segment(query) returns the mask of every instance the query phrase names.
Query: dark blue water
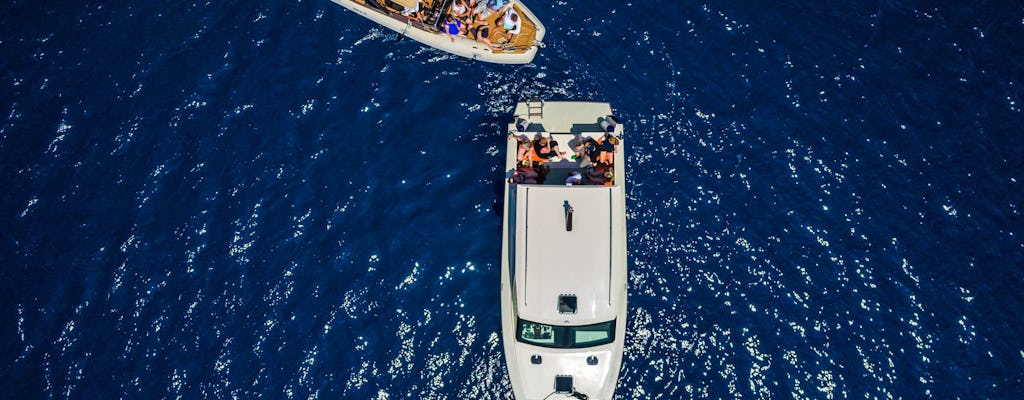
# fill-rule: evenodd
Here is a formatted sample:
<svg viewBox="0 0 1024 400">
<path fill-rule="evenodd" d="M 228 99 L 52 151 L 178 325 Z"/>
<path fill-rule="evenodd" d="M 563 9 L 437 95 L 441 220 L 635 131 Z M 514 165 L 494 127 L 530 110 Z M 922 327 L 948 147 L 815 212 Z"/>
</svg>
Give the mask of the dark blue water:
<svg viewBox="0 0 1024 400">
<path fill-rule="evenodd" d="M 1008 399 L 1024 397 L 1024 134 L 1024 6 L 1017 2 L 633 2 L 527 2 L 548 27 L 547 46 L 530 66 L 496 66 L 459 59 L 405 40 L 326 0 L 287 2 L 43 2 L 14 0 L 0 7 L 0 397 L 102 399 L 184 398 L 504 399 L 509 389 L 499 334 L 500 185 L 504 125 L 515 102 L 524 97 L 609 101 L 627 124 L 630 278 L 627 352 L 616 398 Z"/>
</svg>

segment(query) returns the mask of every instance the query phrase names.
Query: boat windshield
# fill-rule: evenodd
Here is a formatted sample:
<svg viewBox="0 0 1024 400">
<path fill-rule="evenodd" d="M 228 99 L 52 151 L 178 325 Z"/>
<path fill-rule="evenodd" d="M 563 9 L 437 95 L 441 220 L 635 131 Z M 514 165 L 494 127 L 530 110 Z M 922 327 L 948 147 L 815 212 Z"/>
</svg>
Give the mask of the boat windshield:
<svg viewBox="0 0 1024 400">
<path fill-rule="evenodd" d="M 584 348 L 606 344 L 614 341 L 615 320 L 596 324 L 579 326 L 565 326 L 549 325 L 518 319 L 517 340 L 539 346 L 555 348 Z"/>
</svg>

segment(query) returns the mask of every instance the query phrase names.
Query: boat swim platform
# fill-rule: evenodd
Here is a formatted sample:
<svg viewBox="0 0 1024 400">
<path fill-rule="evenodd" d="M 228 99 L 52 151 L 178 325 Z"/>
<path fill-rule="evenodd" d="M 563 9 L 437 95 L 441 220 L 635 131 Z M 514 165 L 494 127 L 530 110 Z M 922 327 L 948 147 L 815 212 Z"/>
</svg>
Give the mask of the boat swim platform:
<svg viewBox="0 0 1024 400">
<path fill-rule="evenodd" d="M 515 118 L 523 118 L 531 124 L 524 132 L 546 132 L 578 135 L 582 133 L 593 132 L 603 132 L 600 123 L 605 117 L 613 114 L 610 104 L 603 102 L 551 101 L 535 100 L 518 102 L 513 114 Z M 618 123 L 612 135 L 619 136 L 622 132 L 622 125 Z"/>
</svg>

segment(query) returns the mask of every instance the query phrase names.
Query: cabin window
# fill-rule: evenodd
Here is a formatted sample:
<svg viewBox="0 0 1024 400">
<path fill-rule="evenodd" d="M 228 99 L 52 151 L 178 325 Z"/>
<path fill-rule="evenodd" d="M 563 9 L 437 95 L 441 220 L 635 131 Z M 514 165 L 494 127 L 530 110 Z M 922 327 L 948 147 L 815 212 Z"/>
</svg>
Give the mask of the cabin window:
<svg viewBox="0 0 1024 400">
<path fill-rule="evenodd" d="M 518 341 L 544 347 L 559 348 L 580 348 L 591 347 L 606 344 L 614 341 L 615 320 L 597 324 L 578 326 L 563 326 L 543 324 L 520 319 L 518 323 L 517 336 Z"/>
<path fill-rule="evenodd" d="M 574 336 L 573 341 L 576 347 L 587 347 L 607 343 L 612 341 L 611 339 L 614 333 L 614 321 L 610 321 L 605 323 L 577 327 L 573 328 L 573 332 Z"/>
<path fill-rule="evenodd" d="M 523 321 L 520 323 L 519 336 L 522 340 L 535 344 L 546 346 L 555 346 L 555 341 L 554 328 L 553 326 Z"/>
</svg>

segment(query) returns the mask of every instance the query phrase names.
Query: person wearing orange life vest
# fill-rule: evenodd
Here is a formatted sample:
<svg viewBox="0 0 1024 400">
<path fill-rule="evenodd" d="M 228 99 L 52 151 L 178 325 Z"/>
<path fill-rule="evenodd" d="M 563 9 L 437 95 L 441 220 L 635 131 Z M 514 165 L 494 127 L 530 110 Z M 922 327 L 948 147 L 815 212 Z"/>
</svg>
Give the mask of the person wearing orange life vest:
<svg viewBox="0 0 1024 400">
<path fill-rule="evenodd" d="M 614 179 L 614 175 L 610 166 L 600 166 L 595 168 L 589 168 L 584 176 L 589 183 L 595 185 L 602 185 L 609 186 L 613 185 Z"/>
</svg>

